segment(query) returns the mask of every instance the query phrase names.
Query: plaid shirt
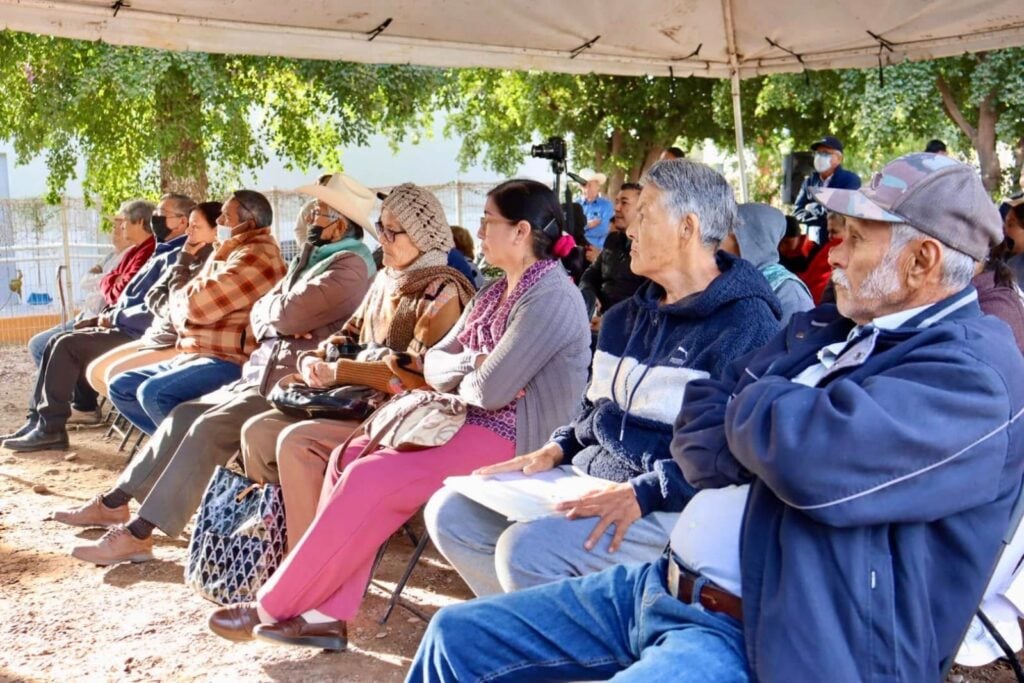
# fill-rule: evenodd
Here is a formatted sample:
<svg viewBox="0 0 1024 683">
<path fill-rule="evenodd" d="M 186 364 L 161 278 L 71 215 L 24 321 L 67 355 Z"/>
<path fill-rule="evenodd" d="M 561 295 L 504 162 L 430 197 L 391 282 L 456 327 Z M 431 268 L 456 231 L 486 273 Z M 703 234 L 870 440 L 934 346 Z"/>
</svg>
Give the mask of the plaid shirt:
<svg viewBox="0 0 1024 683">
<path fill-rule="evenodd" d="M 265 294 L 284 276 L 286 269 L 279 247 L 268 227 L 243 232 L 215 246 L 216 250 L 197 275 L 182 286 L 170 298 L 170 317 L 178 336 L 177 347 L 181 352 L 211 356 L 242 365 L 257 345 L 249 323 L 250 311 L 254 303 Z"/>
</svg>

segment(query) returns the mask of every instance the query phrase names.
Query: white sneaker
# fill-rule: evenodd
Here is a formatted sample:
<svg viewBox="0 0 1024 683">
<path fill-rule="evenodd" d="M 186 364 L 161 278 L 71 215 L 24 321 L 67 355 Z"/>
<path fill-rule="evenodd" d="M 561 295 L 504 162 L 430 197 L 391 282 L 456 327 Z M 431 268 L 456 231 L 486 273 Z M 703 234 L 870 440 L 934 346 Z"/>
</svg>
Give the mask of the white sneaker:
<svg viewBox="0 0 1024 683">
<path fill-rule="evenodd" d="M 99 407 L 92 411 L 81 411 L 72 407 L 71 411 L 71 415 L 66 422 L 67 425 L 75 425 L 83 427 L 87 427 L 100 426 L 103 421 Z"/>
</svg>

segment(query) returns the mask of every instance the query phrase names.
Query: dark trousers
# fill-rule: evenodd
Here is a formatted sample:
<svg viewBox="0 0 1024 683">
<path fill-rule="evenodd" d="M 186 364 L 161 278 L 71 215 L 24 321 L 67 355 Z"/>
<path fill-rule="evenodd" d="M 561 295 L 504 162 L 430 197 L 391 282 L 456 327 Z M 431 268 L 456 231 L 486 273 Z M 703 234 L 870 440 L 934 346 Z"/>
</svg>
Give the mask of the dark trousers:
<svg viewBox="0 0 1024 683">
<path fill-rule="evenodd" d="M 71 404 L 74 397 L 75 407 L 81 410 L 95 410 L 97 403 L 97 394 L 87 381 L 86 372 L 89 363 L 108 351 L 132 340 L 131 336 L 118 330 L 93 328 L 56 335 L 49 340 L 43 353 L 35 387 L 29 405 L 30 416 L 38 418 L 40 430 L 49 433 L 62 431 L 71 412 Z"/>
</svg>

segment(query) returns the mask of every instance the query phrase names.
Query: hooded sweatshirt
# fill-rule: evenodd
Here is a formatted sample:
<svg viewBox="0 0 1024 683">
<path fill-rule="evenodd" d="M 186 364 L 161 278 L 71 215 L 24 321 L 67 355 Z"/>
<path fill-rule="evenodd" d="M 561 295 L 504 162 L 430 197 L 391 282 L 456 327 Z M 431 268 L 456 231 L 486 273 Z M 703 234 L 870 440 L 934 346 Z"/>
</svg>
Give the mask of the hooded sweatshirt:
<svg viewBox="0 0 1024 683">
<path fill-rule="evenodd" d="M 563 451 L 563 459 L 590 475 L 617 482 L 631 482 L 642 513 L 681 510 L 694 492 L 669 454 L 673 425 L 689 380 L 719 376 L 730 362 L 767 343 L 777 332 L 782 309 L 763 276 L 748 262 L 721 251 L 715 256 L 721 274 L 703 291 L 670 304 L 661 304 L 666 291 L 654 282 L 643 285 L 633 297 L 613 307 L 605 314 L 592 367 L 592 378 L 580 412 L 571 424 L 557 429 L 550 440 Z"/>
<path fill-rule="evenodd" d="M 765 204 L 747 203 L 739 206 L 740 225 L 734 232 L 742 257 L 750 262 L 762 272 L 782 306 L 782 325 L 786 324 L 794 313 L 810 310 L 814 305 L 809 289 L 802 281 L 779 263 L 778 244 L 785 233 L 786 225 L 785 216 L 778 210 Z"/>
</svg>

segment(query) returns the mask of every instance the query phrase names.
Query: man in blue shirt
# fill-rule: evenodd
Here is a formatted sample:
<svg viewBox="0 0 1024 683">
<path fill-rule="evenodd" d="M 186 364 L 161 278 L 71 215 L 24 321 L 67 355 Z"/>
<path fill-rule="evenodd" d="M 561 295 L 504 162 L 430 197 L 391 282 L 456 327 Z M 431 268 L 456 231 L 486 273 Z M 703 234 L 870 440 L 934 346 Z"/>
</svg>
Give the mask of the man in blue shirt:
<svg viewBox="0 0 1024 683">
<path fill-rule="evenodd" d="M 600 195 L 601 188 L 605 185 L 607 178 L 605 174 L 587 170 L 579 174 L 586 180 L 583 197 L 576 201 L 582 206 L 587 222 L 585 228 L 585 235 L 590 244 L 603 250 L 604 242 L 609 233 L 611 220 L 614 214 L 614 208 L 612 202 L 607 198 Z"/>
<path fill-rule="evenodd" d="M 826 241 L 823 237 L 827 226 L 826 210 L 813 197 L 813 191 L 819 188 L 846 189 L 853 190 L 860 189 L 861 181 L 858 175 L 841 167 L 843 156 L 843 143 L 835 136 L 826 136 L 811 145 L 811 149 L 814 153 L 814 172 L 804 180 L 800 192 L 794 205 L 793 216 L 801 223 L 808 226 L 808 235 L 822 244 Z"/>
</svg>

